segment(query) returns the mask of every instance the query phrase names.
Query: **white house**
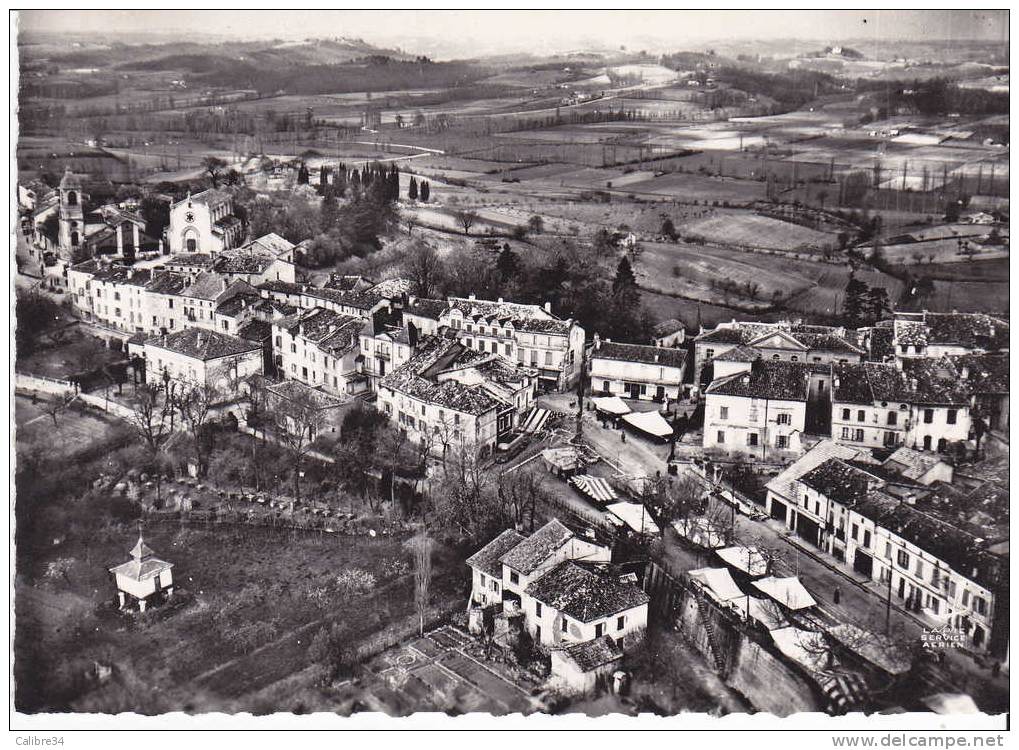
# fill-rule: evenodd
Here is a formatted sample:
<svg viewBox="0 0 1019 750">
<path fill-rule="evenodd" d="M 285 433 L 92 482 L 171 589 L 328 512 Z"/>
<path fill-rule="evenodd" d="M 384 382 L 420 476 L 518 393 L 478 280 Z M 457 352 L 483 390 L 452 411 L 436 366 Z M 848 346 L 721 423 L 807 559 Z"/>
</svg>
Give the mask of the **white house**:
<svg viewBox="0 0 1019 750">
<path fill-rule="evenodd" d="M 520 367 L 500 356 L 470 350 L 457 341 L 438 337 L 426 337 L 419 342 L 417 351 L 409 361 L 378 381 L 377 388 L 378 407 L 417 442 L 429 442 L 432 450 L 445 452 L 450 448 L 466 450 L 483 455 L 490 455 L 516 426 L 518 417 L 530 407 L 534 397 L 536 372 Z"/>
<path fill-rule="evenodd" d="M 237 246 L 243 241 L 243 224 L 233 213 L 233 200 L 230 194 L 222 190 L 210 189 L 194 195 L 189 194 L 186 198 L 171 205 L 167 237 L 170 254 L 187 253 L 201 253 L 216 254 Z"/>
<path fill-rule="evenodd" d="M 151 282 L 152 272 L 147 269 L 138 269 L 128 266 L 94 260 L 90 260 L 70 267 L 67 272 L 68 290 L 73 305 L 80 315 L 87 321 L 101 324 L 121 331 L 134 333 L 151 331 L 146 293 L 146 286 Z"/>
<path fill-rule="evenodd" d="M 190 283 L 177 294 L 183 315 L 182 320 L 184 326 L 189 327 L 196 326 L 216 330 L 216 311 L 220 305 L 235 296 L 242 294 L 252 294 L 255 289 L 242 280 L 233 280 L 215 272 L 204 272 L 196 275 Z"/>
<path fill-rule="evenodd" d="M 902 445 L 917 449 L 945 451 L 952 443 L 968 440 L 971 424 L 969 411 L 971 395 L 952 359 L 899 358 L 894 364 L 874 363 L 835 366 L 832 393 L 832 438 L 840 442 L 871 448 L 892 448 Z"/>
<path fill-rule="evenodd" d="M 250 375 L 263 373 L 262 348 L 256 343 L 209 329 L 195 327 L 152 337 L 144 341 L 144 355 L 147 380 L 154 381 L 160 378 L 173 379 L 212 387 L 223 394 L 229 393 L 232 384 Z"/>
<path fill-rule="evenodd" d="M 216 256 L 212 267 L 214 271 L 230 279 L 240 279 L 254 286 L 270 281 L 292 283 L 296 282 L 296 267 L 293 260 L 295 246 L 278 235 L 271 233 L 232 249 L 222 251 Z"/>
<path fill-rule="evenodd" d="M 818 364 L 862 361 L 867 355 L 860 332 L 840 327 L 807 325 L 783 321 L 777 323 L 733 322 L 721 323 L 712 330 L 704 331 L 695 338 L 694 352 L 695 382 L 708 381 L 705 366 L 719 356 L 736 347 L 747 347 L 756 351 L 763 359 Z M 718 378 L 719 374 L 715 373 L 711 379 Z"/>
<path fill-rule="evenodd" d="M 172 596 L 174 583 L 172 571 L 173 564 L 157 558 L 139 534 L 138 540 L 131 552 L 131 560 L 109 569 L 114 578 L 117 589 L 120 609 L 125 609 L 130 601 L 136 602 L 140 612 L 145 612 L 148 604 L 159 598 Z"/>
<path fill-rule="evenodd" d="M 386 326 L 377 327 L 371 320 L 360 333 L 360 350 L 364 360 L 362 370 L 369 377 L 372 390 L 377 390 L 378 380 L 408 362 L 413 355 L 419 336 L 415 328 L 407 326 L 402 327 Z"/>
<path fill-rule="evenodd" d="M 606 395 L 617 395 L 627 398 L 663 402 L 680 399 L 686 361 L 686 352 L 681 349 L 604 341 L 596 334 L 590 356 L 591 392 Z"/>
<path fill-rule="evenodd" d="M 437 324 L 447 327 L 469 348 L 483 352 L 496 353 L 539 371 L 539 388 L 551 390 L 564 390 L 574 384 L 579 377 L 585 337 L 584 330 L 574 320 L 563 320 L 551 314 L 550 303 L 542 306 L 483 300 L 472 295 L 467 298 L 450 296 Z M 412 321 L 417 322 L 422 300 L 416 305 L 410 305 Z"/>
<path fill-rule="evenodd" d="M 705 390 L 705 407 L 703 447 L 728 453 L 743 454 L 763 460 L 798 454 L 801 450 L 801 439 L 806 427 L 808 401 L 811 395 L 812 381 L 825 388 L 827 379 L 824 371 L 802 363 L 757 360 L 746 369 L 716 380 Z"/>
<path fill-rule="evenodd" d="M 679 319 L 668 319 L 655 325 L 653 330 L 654 344 L 661 347 L 677 347 L 682 345 L 686 339 L 685 325 Z"/>
<path fill-rule="evenodd" d="M 1010 327 L 1009 322 L 1003 319 L 981 313 L 934 313 L 925 311 L 920 313 L 896 313 L 893 323 L 895 355 L 901 358 L 925 357 L 935 359 L 946 356 L 1008 351 Z"/>
<path fill-rule="evenodd" d="M 360 393 L 368 388 L 367 378 L 361 370 L 360 335 L 366 324 L 362 318 L 345 315 L 317 306 L 273 321 L 273 348 L 277 369 L 283 377 L 298 380 L 314 387 L 322 387 L 329 392 L 342 396 Z"/>
</svg>

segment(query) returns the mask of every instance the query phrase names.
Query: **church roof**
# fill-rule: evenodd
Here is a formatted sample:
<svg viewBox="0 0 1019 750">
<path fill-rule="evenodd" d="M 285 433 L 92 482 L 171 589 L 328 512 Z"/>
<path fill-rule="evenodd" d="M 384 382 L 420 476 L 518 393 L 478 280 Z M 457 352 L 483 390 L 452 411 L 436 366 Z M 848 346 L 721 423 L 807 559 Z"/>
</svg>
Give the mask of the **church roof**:
<svg viewBox="0 0 1019 750">
<path fill-rule="evenodd" d="M 68 166 L 59 184 L 60 189 L 64 190 L 69 189 L 80 189 L 82 186 L 82 182 L 80 177 L 72 172 L 69 166 Z"/>
</svg>

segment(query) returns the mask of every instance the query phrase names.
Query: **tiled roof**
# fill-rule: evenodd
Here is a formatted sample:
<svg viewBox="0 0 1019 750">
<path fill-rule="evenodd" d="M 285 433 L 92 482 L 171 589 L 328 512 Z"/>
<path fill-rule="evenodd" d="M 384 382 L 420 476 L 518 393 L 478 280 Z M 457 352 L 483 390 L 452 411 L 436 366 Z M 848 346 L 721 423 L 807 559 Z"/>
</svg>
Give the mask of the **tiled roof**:
<svg viewBox="0 0 1019 750">
<path fill-rule="evenodd" d="M 806 401 L 808 397 L 809 383 L 809 376 L 816 366 L 803 363 L 757 360 L 749 372 L 739 373 L 714 381 L 705 392 L 709 395 L 720 395 L 779 400 Z"/>
<path fill-rule="evenodd" d="M 261 349 L 258 345 L 244 339 L 208 329 L 193 327 L 162 336 L 153 336 L 146 340 L 145 345 L 157 347 L 180 354 L 205 361 L 217 358 L 240 354 Z"/>
<path fill-rule="evenodd" d="M 973 349 L 992 351 L 1009 348 L 1009 321 L 981 313 L 939 313 L 925 312 L 917 314 L 900 314 L 895 320 L 896 338 L 900 344 L 923 346 L 930 345 L 955 345 Z"/>
<path fill-rule="evenodd" d="M 224 191 L 213 189 L 206 190 L 183 199 L 175 204 L 176 206 L 189 200 L 196 203 L 201 203 L 209 206 L 214 207 L 231 200 L 230 194 Z"/>
<path fill-rule="evenodd" d="M 183 267 L 194 267 L 211 268 L 215 262 L 215 258 L 211 254 L 203 253 L 187 253 L 172 256 L 165 264 L 166 268 Z"/>
<path fill-rule="evenodd" d="M 897 472 L 908 479 L 917 480 L 941 462 L 936 455 L 919 451 L 902 445 L 886 459 L 883 465 Z"/>
<path fill-rule="evenodd" d="M 342 275 L 340 276 L 332 276 L 323 286 L 326 288 L 335 289 L 341 291 L 350 291 L 355 290 L 358 285 L 366 282 L 370 285 L 372 285 L 370 281 L 364 277 L 359 275 Z"/>
<path fill-rule="evenodd" d="M 837 403 L 868 404 L 890 402 L 936 405 L 964 405 L 969 402 L 965 383 L 960 382 L 956 368 L 948 358 L 939 360 L 911 359 L 903 362 L 901 372 L 896 365 L 873 362 L 835 365 L 835 377 L 832 400 Z"/>
<path fill-rule="evenodd" d="M 248 308 L 253 307 L 259 303 L 261 299 L 259 295 L 253 291 L 247 292 L 236 295 L 218 305 L 216 309 L 216 313 L 228 317 L 235 317 Z"/>
<path fill-rule="evenodd" d="M 1009 394 L 1009 355 L 965 355 L 947 358 L 952 363 L 969 390 L 976 394 Z"/>
<path fill-rule="evenodd" d="M 464 318 L 476 322 L 498 323 L 502 326 L 511 321 L 516 329 L 531 332 L 565 334 L 569 331 L 571 322 L 562 320 L 547 312 L 541 306 L 518 303 L 451 297 L 448 302 L 448 307 L 457 309 L 463 314 Z"/>
<path fill-rule="evenodd" d="M 301 295 L 304 291 L 305 285 L 277 280 L 268 280 L 257 286 L 258 290 L 265 290 L 271 292 L 278 292 L 293 295 Z"/>
<path fill-rule="evenodd" d="M 832 458 L 828 460 L 801 476 L 799 481 L 829 499 L 845 504 L 850 504 L 868 493 L 872 484 L 878 484 L 871 475 L 841 460 Z"/>
<path fill-rule="evenodd" d="M 506 553 L 499 559 L 505 564 L 518 572 L 528 575 L 542 565 L 553 553 L 575 535 L 557 519 L 553 519 L 531 534 L 528 538 Z"/>
<path fill-rule="evenodd" d="M 229 282 L 226 278 L 215 273 L 209 272 L 203 272 L 196 275 L 192 283 L 183 290 L 181 295 L 185 297 L 206 300 L 216 300 L 227 288 Z"/>
<path fill-rule="evenodd" d="M 438 321 L 444 312 L 448 307 L 448 303 L 444 300 L 438 300 L 422 298 L 418 298 L 404 307 L 405 314 L 411 314 L 427 318 Z"/>
<path fill-rule="evenodd" d="M 887 327 L 875 327 L 870 330 L 869 349 L 869 358 L 871 361 L 882 362 L 894 357 L 895 353 L 894 342 L 894 329 Z"/>
<path fill-rule="evenodd" d="M 295 245 L 279 235 L 275 233 L 269 233 L 256 239 L 252 240 L 241 248 L 243 249 L 248 248 L 260 249 L 272 253 L 275 257 L 287 253 L 294 249 Z"/>
<path fill-rule="evenodd" d="M 259 343 L 264 342 L 270 339 L 272 335 L 272 327 L 270 323 L 259 320 L 253 320 L 247 322 L 238 329 L 238 336 L 246 340 Z"/>
<path fill-rule="evenodd" d="M 760 352 L 748 346 L 740 345 L 727 350 L 727 351 L 713 358 L 713 361 L 730 362 L 752 362 L 757 359 L 762 358 Z"/>
<path fill-rule="evenodd" d="M 151 269 L 137 269 L 119 264 L 101 264 L 93 273 L 93 279 L 104 282 L 125 285 L 144 287 L 151 281 L 152 273 Z"/>
<path fill-rule="evenodd" d="M 309 405 L 319 409 L 326 409 L 341 406 L 350 402 L 350 397 L 346 398 L 320 390 L 297 380 L 288 379 L 267 387 L 267 391 L 276 397 L 291 401 L 300 399 L 306 400 Z"/>
<path fill-rule="evenodd" d="M 660 337 L 668 336 L 680 331 L 685 331 L 685 325 L 680 321 L 676 319 L 667 319 L 655 325 L 653 331 L 655 336 Z"/>
<path fill-rule="evenodd" d="M 731 327 L 727 324 L 719 326 L 712 330 L 704 332 L 696 337 L 696 342 L 702 343 L 745 344 L 762 335 L 777 330 L 773 325 L 760 323 L 738 323 L 735 327 Z"/>
<path fill-rule="evenodd" d="M 766 488 L 783 498 L 790 499 L 795 496 L 793 482 L 803 475 L 832 458 L 847 459 L 854 458 L 860 454 L 859 450 L 827 440 L 822 440 L 802 456 L 767 483 Z"/>
<path fill-rule="evenodd" d="M 358 345 L 361 331 L 366 324 L 364 320 L 358 317 L 344 315 L 325 308 L 317 307 L 304 313 L 286 326 L 291 335 L 299 335 L 316 344 L 320 349 L 335 354 L 347 351 Z"/>
<path fill-rule="evenodd" d="M 564 648 L 562 653 L 577 666 L 581 672 L 588 672 L 621 659 L 623 655 L 622 649 L 608 634 L 600 638 L 583 642 Z"/>
<path fill-rule="evenodd" d="M 171 271 L 161 271 L 154 274 L 152 279 L 145 289 L 150 293 L 173 295 L 180 294 L 187 285 L 187 279 L 184 275 Z"/>
<path fill-rule="evenodd" d="M 507 552 L 527 538 L 513 529 L 507 529 L 500 534 L 466 560 L 467 564 L 480 570 L 490 576 L 502 578 L 502 564 L 499 559 Z"/>
<path fill-rule="evenodd" d="M 527 586 L 525 593 L 546 605 L 582 623 L 589 623 L 649 603 L 649 597 L 636 584 L 619 580 L 616 576 L 600 574 L 573 561 L 564 561 Z"/>
<path fill-rule="evenodd" d="M 603 341 L 591 352 L 592 359 L 601 359 L 649 364 L 657 364 L 668 367 L 681 368 L 685 365 L 686 351 L 681 349 L 634 344 Z"/>
</svg>

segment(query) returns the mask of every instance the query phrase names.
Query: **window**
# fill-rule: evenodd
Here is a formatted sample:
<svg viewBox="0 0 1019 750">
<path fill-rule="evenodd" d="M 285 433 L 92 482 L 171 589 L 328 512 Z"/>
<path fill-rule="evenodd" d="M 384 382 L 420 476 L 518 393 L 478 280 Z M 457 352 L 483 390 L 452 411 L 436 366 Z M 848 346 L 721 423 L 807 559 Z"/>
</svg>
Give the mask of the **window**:
<svg viewBox="0 0 1019 750">
<path fill-rule="evenodd" d="M 865 411 L 861 409 L 857 411 L 857 421 L 863 422 L 866 418 Z"/>
<path fill-rule="evenodd" d="M 916 565 L 915 572 L 917 577 L 922 577 L 924 569 L 922 560 L 918 558 L 916 561 Z"/>
<path fill-rule="evenodd" d="M 903 568 L 908 570 L 909 564 L 909 556 L 905 550 L 899 549 L 901 550 L 897 550 L 897 556 L 896 560 L 899 567 Z"/>
<path fill-rule="evenodd" d="M 868 530 L 864 530 L 863 539 L 863 545 L 865 548 L 869 548 L 871 543 L 871 532 Z"/>
<path fill-rule="evenodd" d="M 864 442 L 864 429 L 856 429 L 855 432 L 854 440 L 858 442 Z"/>
<path fill-rule="evenodd" d="M 504 352 L 505 356 L 509 357 L 512 353 L 512 349 L 511 344 L 507 343 L 504 346 Z"/>
<path fill-rule="evenodd" d="M 851 430 L 847 427 L 843 427 L 841 436 L 843 440 L 851 440 Z"/>
<path fill-rule="evenodd" d="M 599 638 L 603 636 L 605 631 L 605 623 L 597 623 L 595 626 L 595 638 Z"/>
<path fill-rule="evenodd" d="M 725 432 L 721 430 L 717 432 L 717 443 L 725 443 Z"/>
<path fill-rule="evenodd" d="M 511 571 L 510 574 L 510 582 L 515 585 L 520 583 L 519 582 L 519 577 L 517 573 Z"/>
<path fill-rule="evenodd" d="M 747 445 L 753 447 L 758 445 L 758 434 L 754 432 L 747 433 Z"/>
<path fill-rule="evenodd" d="M 791 425 L 791 415 L 788 413 L 778 413 L 776 420 L 777 424 L 782 425 Z"/>
<path fill-rule="evenodd" d="M 541 628 L 540 626 L 536 626 L 535 631 L 535 640 L 539 641 L 540 643 L 541 639 Z"/>
<path fill-rule="evenodd" d="M 849 420 L 850 418 L 850 409 L 843 409 L 842 412 L 842 419 L 845 420 Z"/>
<path fill-rule="evenodd" d="M 624 629 L 625 625 L 625 619 L 626 621 L 625 615 L 620 615 L 622 616 L 617 617 L 616 627 L 617 631 Z"/>
<path fill-rule="evenodd" d="M 924 409 L 924 423 L 929 424 L 933 423 L 934 411 L 933 409 Z"/>
<path fill-rule="evenodd" d="M 968 589 L 964 589 L 962 595 L 962 606 L 967 606 L 969 602 L 969 597 L 970 593 Z"/>
<path fill-rule="evenodd" d="M 546 351 L 544 360 L 546 366 L 552 366 L 552 351 Z"/>
<path fill-rule="evenodd" d="M 897 424 L 897 413 L 893 411 L 889 411 L 887 417 L 887 423 L 889 426 L 893 426 Z"/>
<path fill-rule="evenodd" d="M 782 435 L 778 435 L 776 438 L 776 447 L 779 449 L 788 449 L 788 436 Z"/>
<path fill-rule="evenodd" d="M 892 555 L 891 554 L 891 546 L 890 542 L 886 542 L 885 547 L 885 551 L 884 555 L 886 559 L 891 560 Z"/>
<path fill-rule="evenodd" d="M 721 406 L 719 412 L 719 416 L 720 420 L 727 420 L 728 418 L 729 408 L 726 406 Z"/>
<path fill-rule="evenodd" d="M 492 354 L 493 353 L 497 353 L 498 351 L 498 347 L 497 342 L 492 341 L 494 342 L 490 342 L 490 346 Z"/>
<path fill-rule="evenodd" d="M 812 360 L 815 363 L 819 363 L 822 361 L 820 356 L 814 356 L 813 355 Z"/>
<path fill-rule="evenodd" d="M 984 598 L 975 596 L 973 599 L 973 608 L 976 613 L 982 615 L 986 615 L 987 611 L 987 603 Z"/>
<path fill-rule="evenodd" d="M 705 350 L 705 356 L 708 360 L 709 359 L 714 357 L 714 350 L 710 348 Z"/>
<path fill-rule="evenodd" d="M 791 363 L 792 362 L 798 362 L 798 356 L 794 355 L 790 358 Z"/>
<path fill-rule="evenodd" d="M 498 592 L 499 590 L 499 585 L 497 580 L 496 579 L 492 579 L 490 583 L 490 587 L 493 592 Z"/>
<path fill-rule="evenodd" d="M 541 602 L 539 602 L 535 601 L 535 616 L 540 618 L 542 615 L 542 606 Z"/>
<path fill-rule="evenodd" d="M 949 409 L 947 412 L 947 416 L 946 420 L 948 424 L 956 424 L 957 416 L 957 409 Z"/>
<path fill-rule="evenodd" d="M 851 536 L 854 541 L 858 540 L 858 534 L 859 528 L 857 524 L 851 524 Z"/>
</svg>

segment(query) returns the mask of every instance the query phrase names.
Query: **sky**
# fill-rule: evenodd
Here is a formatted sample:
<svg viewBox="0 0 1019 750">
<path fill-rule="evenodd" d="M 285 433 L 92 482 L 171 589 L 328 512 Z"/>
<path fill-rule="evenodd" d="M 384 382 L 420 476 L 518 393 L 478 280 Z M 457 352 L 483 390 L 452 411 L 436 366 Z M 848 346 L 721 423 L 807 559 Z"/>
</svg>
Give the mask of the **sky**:
<svg viewBox="0 0 1019 750">
<path fill-rule="evenodd" d="M 1008 11 L 875 10 L 869 11 L 800 10 L 786 11 L 709 10 L 699 11 L 535 11 L 531 10 L 475 11 L 185 11 L 178 10 L 134 11 L 118 10 L 62 11 L 22 11 L 20 19 L 23 30 L 108 34 L 113 28 L 122 41 L 135 34 L 138 42 L 153 31 L 212 34 L 241 39 L 271 38 L 292 39 L 341 36 L 358 37 L 381 46 L 399 46 L 408 51 L 439 49 L 463 55 L 519 51 L 550 52 L 582 48 L 595 42 L 615 48 L 623 44 L 632 49 L 674 49 L 685 42 L 740 38 L 766 40 L 787 38 L 834 40 L 855 39 L 973 39 L 1008 41 Z"/>
</svg>

